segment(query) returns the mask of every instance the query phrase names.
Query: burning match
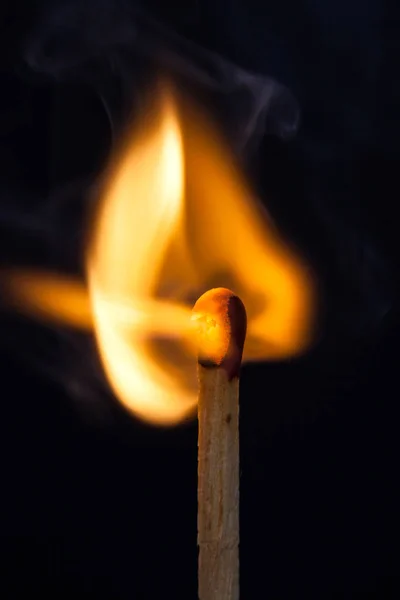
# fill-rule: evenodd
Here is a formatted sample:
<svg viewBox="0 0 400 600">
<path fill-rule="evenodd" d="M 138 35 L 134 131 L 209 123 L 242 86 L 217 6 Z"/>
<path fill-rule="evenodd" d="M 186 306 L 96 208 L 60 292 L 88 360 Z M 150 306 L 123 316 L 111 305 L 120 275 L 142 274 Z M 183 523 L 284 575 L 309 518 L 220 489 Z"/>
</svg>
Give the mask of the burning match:
<svg viewBox="0 0 400 600">
<path fill-rule="evenodd" d="M 198 584 L 200 600 L 239 600 L 239 374 L 243 355 L 243 361 L 278 360 L 299 354 L 310 344 L 315 310 L 315 289 L 309 270 L 299 256 L 284 242 L 270 218 L 264 214 L 222 137 L 200 107 L 178 95 L 174 86 L 160 85 L 113 157 L 102 179 L 101 193 L 88 238 L 84 281 L 49 273 L 14 268 L 0 273 L 0 281 L 7 294 L 7 302 L 21 312 L 93 332 L 104 373 L 115 396 L 127 410 L 140 419 L 159 426 L 172 426 L 195 415 L 198 404 Z M 200 297 L 192 310 L 192 297 L 216 279 L 226 286 L 233 280 L 242 300 L 227 288 L 212 289 Z"/>
<path fill-rule="evenodd" d="M 228 289 L 218 288 L 208 291 L 199 298 L 193 309 L 192 319 L 197 327 L 199 349 L 198 362 L 199 387 L 198 408 L 198 544 L 199 548 L 198 569 L 198 588 L 200 600 L 238 600 L 239 596 L 239 375 L 246 332 L 247 320 L 245 308 L 241 300 Z"/>
</svg>

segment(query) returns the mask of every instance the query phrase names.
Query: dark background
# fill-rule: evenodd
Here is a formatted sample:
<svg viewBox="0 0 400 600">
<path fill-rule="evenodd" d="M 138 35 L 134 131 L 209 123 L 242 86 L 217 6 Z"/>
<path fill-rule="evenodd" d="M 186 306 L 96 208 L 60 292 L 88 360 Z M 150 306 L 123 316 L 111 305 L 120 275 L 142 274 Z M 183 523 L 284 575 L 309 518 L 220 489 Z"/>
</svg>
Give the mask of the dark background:
<svg viewBox="0 0 400 600">
<path fill-rule="evenodd" d="M 241 403 L 241 597 L 247 600 L 266 598 L 399 598 L 399 572 L 398 399 L 398 196 L 399 13 L 395 2 L 379 0 L 292 1 L 194 0 L 165 3 L 147 3 L 145 8 L 172 29 L 248 69 L 273 77 L 294 92 L 303 116 L 296 137 L 280 140 L 270 127 L 260 141 L 238 146 L 246 169 L 280 227 L 297 244 L 317 273 L 322 298 L 319 341 L 306 357 L 280 364 L 249 365 L 243 369 Z M 32 594 L 92 598 L 196 598 L 196 423 L 161 431 L 144 425 L 125 415 L 106 390 L 91 340 L 78 333 L 39 325 L 3 309 L 0 314 L 1 474 L 0 484 L 1 598 Z M 123 125 L 129 102 L 152 73 L 158 59 L 129 46 L 128 26 L 133 2 L 115 2 L 49 3 L 14 1 L 0 7 L 0 138 L 0 265 L 41 265 L 67 273 L 82 273 L 85 192 L 104 164 L 111 142 L 110 115 L 115 134 Z M 234 125 L 227 118 L 225 129 L 238 142 Z M 236 99 L 224 99 L 233 111 Z"/>
</svg>

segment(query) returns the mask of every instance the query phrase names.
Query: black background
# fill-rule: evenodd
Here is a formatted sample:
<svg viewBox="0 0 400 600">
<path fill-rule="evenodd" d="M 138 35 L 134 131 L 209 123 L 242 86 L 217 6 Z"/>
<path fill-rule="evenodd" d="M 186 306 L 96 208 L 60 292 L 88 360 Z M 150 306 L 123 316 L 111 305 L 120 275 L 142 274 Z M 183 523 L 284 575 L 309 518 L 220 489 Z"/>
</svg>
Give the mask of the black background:
<svg viewBox="0 0 400 600">
<path fill-rule="evenodd" d="M 249 365 L 243 368 L 241 403 L 241 597 L 247 600 L 266 598 L 399 598 L 399 572 L 398 399 L 398 175 L 399 27 L 397 3 L 380 0 L 290 1 L 192 0 L 146 5 L 147 9 L 177 31 L 247 68 L 274 77 L 294 92 L 302 110 L 302 123 L 296 138 L 286 142 L 269 135 L 243 155 L 247 170 L 279 225 L 301 249 L 318 275 L 322 301 L 319 343 L 303 358 L 280 364 Z M 54 330 L 3 310 L 0 315 L 1 471 L 1 597 L 12 598 L 30 594 L 93 598 L 196 598 L 196 471 L 197 423 L 164 430 L 148 427 L 125 415 L 105 389 L 90 339 L 70 331 Z M 101 169 L 110 147 L 110 128 L 101 98 L 106 98 L 117 124 L 124 119 L 121 77 L 103 66 L 116 55 L 115 40 L 97 50 L 106 35 L 100 9 L 107 11 L 110 2 L 86 3 L 88 20 L 82 24 L 73 5 L 62 22 L 70 22 L 47 52 L 62 57 L 66 47 L 78 48 L 76 62 L 66 75 L 57 60 L 49 71 L 28 64 L 33 33 L 52 7 L 61 14 L 68 3 L 38 3 L 17 1 L 0 8 L 1 47 L 0 180 L 0 264 L 44 265 L 68 273 L 81 273 L 85 186 Z M 128 91 L 148 77 L 149 61 L 138 54 L 122 78 Z"/>
</svg>

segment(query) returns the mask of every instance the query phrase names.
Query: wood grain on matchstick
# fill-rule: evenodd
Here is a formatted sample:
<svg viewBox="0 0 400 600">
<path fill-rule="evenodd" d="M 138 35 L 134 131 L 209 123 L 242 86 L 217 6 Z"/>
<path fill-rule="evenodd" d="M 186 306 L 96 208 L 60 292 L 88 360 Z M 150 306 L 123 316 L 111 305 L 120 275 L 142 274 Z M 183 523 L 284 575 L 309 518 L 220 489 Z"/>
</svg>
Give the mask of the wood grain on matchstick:
<svg viewBox="0 0 400 600">
<path fill-rule="evenodd" d="M 199 363 L 198 367 L 199 381 L 198 422 L 199 427 L 198 446 L 198 544 L 199 548 L 198 585 L 200 600 L 239 600 L 239 374 L 246 329 L 246 313 L 241 300 L 228 290 L 219 288 L 208 292 L 199 299 L 193 310 L 194 318 L 199 324 Z"/>
</svg>

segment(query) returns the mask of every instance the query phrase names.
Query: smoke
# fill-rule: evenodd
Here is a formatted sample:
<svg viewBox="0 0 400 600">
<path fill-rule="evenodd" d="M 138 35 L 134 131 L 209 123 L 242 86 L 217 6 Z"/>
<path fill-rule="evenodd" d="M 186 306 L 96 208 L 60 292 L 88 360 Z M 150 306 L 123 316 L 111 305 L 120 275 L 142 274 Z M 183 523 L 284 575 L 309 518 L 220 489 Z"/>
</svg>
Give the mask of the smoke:
<svg viewBox="0 0 400 600">
<path fill-rule="evenodd" d="M 14 267 L 38 269 L 63 274 L 70 273 L 77 278 L 82 268 L 83 227 L 78 225 L 82 220 L 88 183 L 82 181 L 53 192 L 46 198 L 39 198 L 20 186 L 0 186 L 1 209 L 0 214 L 0 268 Z M 7 292 L 0 269 L 0 323 L 2 334 L 0 341 L 0 352 L 3 356 L 14 357 L 38 373 L 46 380 L 56 385 L 75 401 L 75 406 L 85 417 L 99 419 L 110 404 L 101 400 L 106 398 L 106 388 L 92 338 L 83 332 L 28 318 L 17 310 L 10 311 L 7 301 Z"/>
<path fill-rule="evenodd" d="M 299 125 L 299 107 L 294 97 L 288 89 L 273 79 L 264 75 L 250 72 L 168 29 L 136 7 L 131 1 L 85 0 L 55 6 L 43 15 L 27 42 L 25 50 L 25 60 L 33 71 L 56 80 L 80 80 L 95 87 L 112 124 L 116 110 L 109 92 L 109 77 L 113 78 L 114 84 L 122 93 L 122 101 L 130 107 L 144 72 L 146 77 L 152 71 L 165 71 L 184 83 L 186 87 L 194 89 L 204 95 L 212 94 L 220 105 L 220 117 L 230 115 L 227 130 L 233 132 L 237 147 L 242 152 L 251 144 L 257 144 L 265 133 L 270 133 L 285 139 L 294 137 Z"/>
</svg>

